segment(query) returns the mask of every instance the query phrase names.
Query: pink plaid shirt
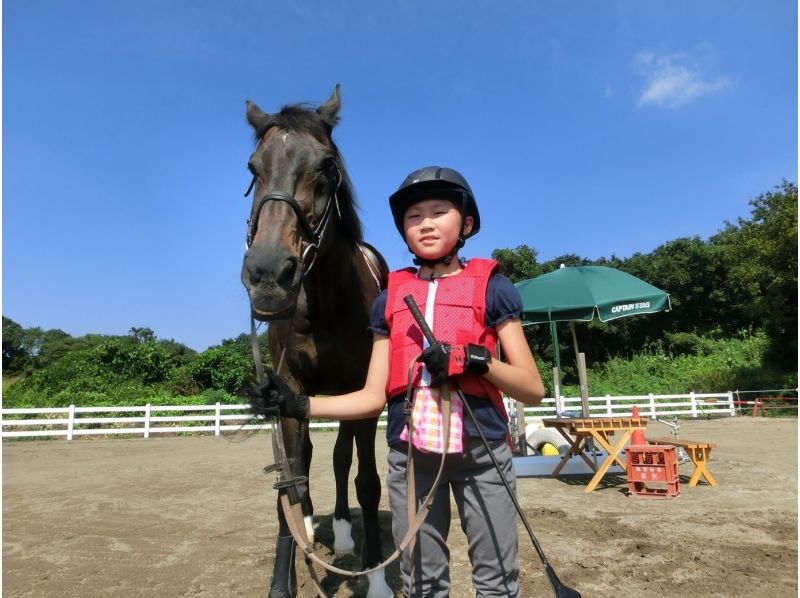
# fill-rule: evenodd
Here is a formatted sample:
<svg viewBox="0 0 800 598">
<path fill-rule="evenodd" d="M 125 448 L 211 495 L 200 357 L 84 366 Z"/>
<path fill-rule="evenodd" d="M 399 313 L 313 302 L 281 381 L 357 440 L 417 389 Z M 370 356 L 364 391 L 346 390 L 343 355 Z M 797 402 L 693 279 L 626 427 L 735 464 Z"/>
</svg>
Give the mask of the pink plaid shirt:
<svg viewBox="0 0 800 598">
<path fill-rule="evenodd" d="M 412 421 L 414 430 L 412 442 L 413 446 L 422 452 L 443 453 L 461 453 L 463 449 L 463 404 L 457 393 L 451 393 L 451 406 L 449 439 L 446 451 L 442 451 L 444 447 L 441 405 L 439 389 L 425 386 L 415 388 L 413 395 Z M 404 441 L 408 441 L 408 425 L 403 428 L 400 438 Z"/>
</svg>

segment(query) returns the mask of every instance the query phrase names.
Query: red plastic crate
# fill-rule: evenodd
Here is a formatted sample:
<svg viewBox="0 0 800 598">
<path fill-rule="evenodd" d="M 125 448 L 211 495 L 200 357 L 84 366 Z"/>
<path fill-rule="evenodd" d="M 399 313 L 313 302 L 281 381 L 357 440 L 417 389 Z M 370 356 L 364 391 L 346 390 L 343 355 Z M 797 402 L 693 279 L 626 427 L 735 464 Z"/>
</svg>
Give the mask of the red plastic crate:
<svg viewBox="0 0 800 598">
<path fill-rule="evenodd" d="M 631 445 L 627 451 L 627 473 L 629 493 L 644 497 L 657 498 L 674 498 L 680 495 L 677 461 L 675 454 L 675 447 L 671 446 L 649 445 Z"/>
</svg>

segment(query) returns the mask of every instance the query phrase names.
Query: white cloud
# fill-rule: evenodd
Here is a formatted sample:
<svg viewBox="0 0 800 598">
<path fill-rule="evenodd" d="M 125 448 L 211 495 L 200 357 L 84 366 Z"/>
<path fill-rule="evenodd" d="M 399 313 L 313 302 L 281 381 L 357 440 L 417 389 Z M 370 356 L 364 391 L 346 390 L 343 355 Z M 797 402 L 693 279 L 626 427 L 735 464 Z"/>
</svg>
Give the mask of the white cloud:
<svg viewBox="0 0 800 598">
<path fill-rule="evenodd" d="M 645 50 L 636 55 L 636 61 L 645 79 L 645 85 L 639 96 L 638 105 L 648 104 L 668 108 L 676 108 L 700 97 L 712 94 L 726 88 L 729 84 L 728 77 L 705 78 L 698 65 L 691 64 L 685 54 L 676 54 L 659 56 L 650 51 Z"/>
</svg>

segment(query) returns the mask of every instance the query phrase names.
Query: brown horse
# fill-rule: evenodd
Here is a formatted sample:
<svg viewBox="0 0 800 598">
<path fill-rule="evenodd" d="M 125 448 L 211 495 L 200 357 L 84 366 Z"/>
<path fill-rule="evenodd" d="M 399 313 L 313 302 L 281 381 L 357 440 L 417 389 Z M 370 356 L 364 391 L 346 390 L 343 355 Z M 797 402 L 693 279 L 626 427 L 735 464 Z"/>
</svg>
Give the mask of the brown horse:
<svg viewBox="0 0 800 598">
<path fill-rule="evenodd" d="M 268 115 L 251 102 L 247 102 L 247 120 L 253 128 L 257 145 L 248 162 L 255 186 L 241 279 L 247 290 L 254 319 L 269 322 L 268 343 L 274 363 L 283 362 L 279 373 L 296 391 L 308 394 L 343 394 L 364 386 L 373 341 L 367 327 L 372 301 L 386 283 L 387 267 L 382 257 L 362 240 L 362 230 L 351 185 L 331 133 L 337 122 L 340 103 L 338 84 L 329 99 L 315 110 L 301 105 L 284 106 L 279 113 Z M 358 472 L 354 482 L 363 520 L 362 564 L 367 569 L 382 561 L 378 512 L 381 487 L 375 460 L 376 417 L 365 420 L 341 422 L 333 456 L 336 493 L 334 524 L 336 552 L 354 548 L 349 535 L 348 477 L 354 440 L 358 455 Z M 279 533 L 269 597 L 291 596 L 295 594 L 294 544 L 282 510 L 278 507 Z M 307 476 L 313 451 L 306 420 L 281 419 L 286 451 L 297 476 Z M 382 575 L 370 575 L 370 596 L 393 596 Z M 309 529 L 313 508 L 306 483 L 299 486 L 301 504 Z"/>
</svg>

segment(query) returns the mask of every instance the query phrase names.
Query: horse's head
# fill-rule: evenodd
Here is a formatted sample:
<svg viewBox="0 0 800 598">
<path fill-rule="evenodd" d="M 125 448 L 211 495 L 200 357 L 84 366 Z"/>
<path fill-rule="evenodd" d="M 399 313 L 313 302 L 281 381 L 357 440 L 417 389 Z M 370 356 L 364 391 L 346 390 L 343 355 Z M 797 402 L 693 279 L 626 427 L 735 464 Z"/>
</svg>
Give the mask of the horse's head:
<svg viewBox="0 0 800 598">
<path fill-rule="evenodd" d="M 330 135 L 337 121 L 340 104 L 338 84 L 329 99 L 315 110 L 300 105 L 286 106 L 277 114 L 266 114 L 252 102 L 247 101 L 247 120 L 253 128 L 257 145 L 248 162 L 255 186 L 248 228 L 247 246 L 240 278 L 248 292 L 254 317 L 260 320 L 283 319 L 293 309 L 304 276 L 313 266 L 318 255 L 323 255 L 339 235 L 344 234 L 355 242 L 361 241 L 361 226 L 357 216 L 351 188 L 338 151 Z"/>
</svg>

